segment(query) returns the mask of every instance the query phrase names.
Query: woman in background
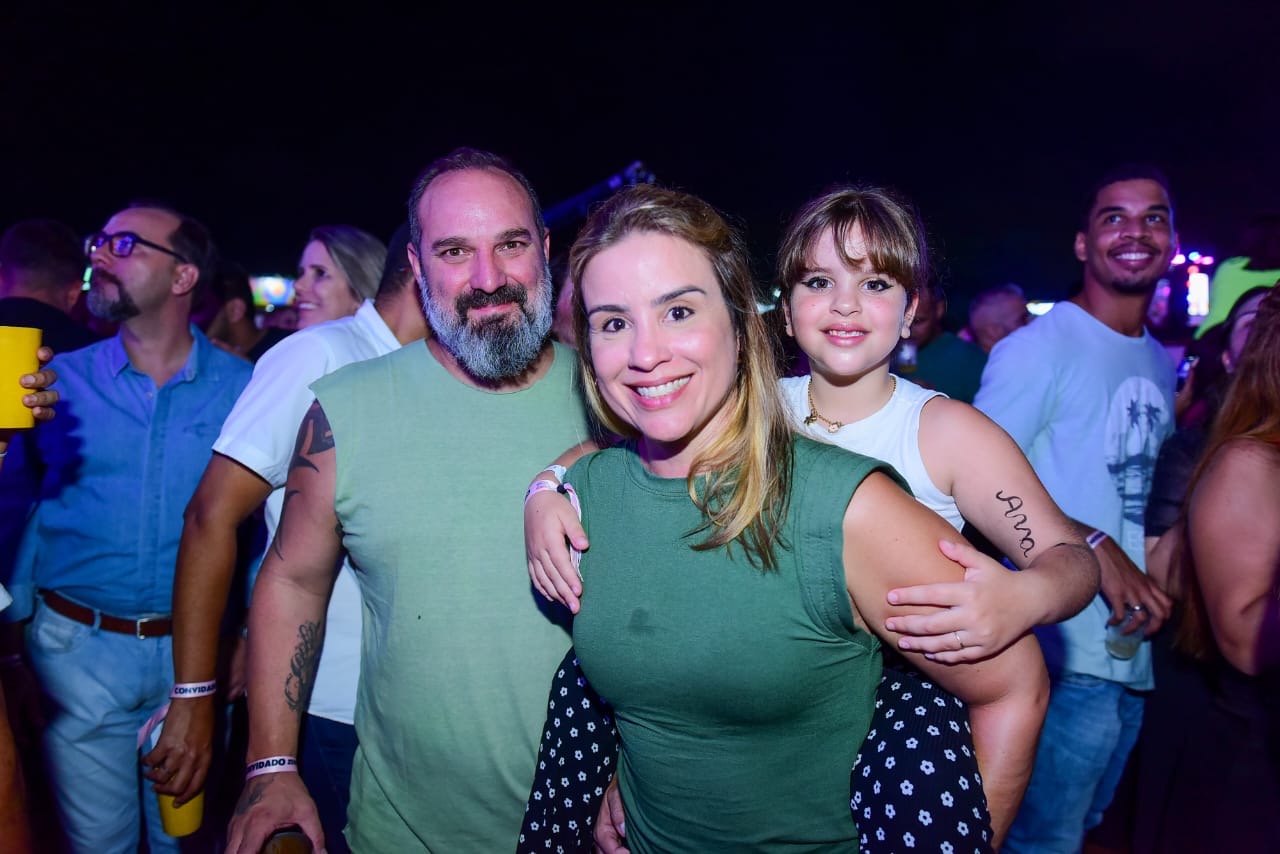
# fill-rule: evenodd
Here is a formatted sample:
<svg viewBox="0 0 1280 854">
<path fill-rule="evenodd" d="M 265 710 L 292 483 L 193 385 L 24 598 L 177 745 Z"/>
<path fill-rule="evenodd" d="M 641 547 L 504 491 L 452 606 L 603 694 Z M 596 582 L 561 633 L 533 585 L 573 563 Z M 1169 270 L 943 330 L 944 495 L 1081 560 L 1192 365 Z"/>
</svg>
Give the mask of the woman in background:
<svg viewBox="0 0 1280 854">
<path fill-rule="evenodd" d="M 1280 476 L 1280 288 L 1273 286 L 1260 302 L 1223 406 L 1216 416 L 1204 454 L 1191 480 L 1181 525 L 1182 545 L 1172 587 L 1184 606 L 1175 641 L 1179 649 L 1207 663 L 1211 681 L 1212 703 L 1198 731 L 1191 734 L 1175 772 L 1156 849 L 1163 851 L 1280 851 Z"/>
<path fill-rule="evenodd" d="M 366 299 L 371 299 L 376 295 L 388 251 L 383 243 L 368 233 L 349 225 L 323 225 L 313 230 L 300 258 L 298 276 L 294 283 L 294 302 L 298 315 L 297 329 L 303 329 L 323 322 L 353 315 Z"/>
</svg>

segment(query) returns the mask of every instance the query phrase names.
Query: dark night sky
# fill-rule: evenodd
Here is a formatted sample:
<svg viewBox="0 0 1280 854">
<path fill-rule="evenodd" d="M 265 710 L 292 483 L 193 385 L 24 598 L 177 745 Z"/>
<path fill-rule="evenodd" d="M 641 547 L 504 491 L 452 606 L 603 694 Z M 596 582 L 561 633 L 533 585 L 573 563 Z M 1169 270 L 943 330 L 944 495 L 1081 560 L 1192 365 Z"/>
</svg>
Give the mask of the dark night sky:
<svg viewBox="0 0 1280 854">
<path fill-rule="evenodd" d="M 859 4 L 770 4 L 756 15 L 730 3 L 700 10 L 667 3 L 628 10 L 600 2 L 588 13 L 458 2 L 393 13 L 371 3 L 313 4 L 296 14 L 243 3 L 90 7 L 10 2 L 0 14 L 0 227 L 27 216 L 54 216 L 87 233 L 134 196 L 165 197 L 209 223 L 224 251 L 256 272 L 290 272 L 311 226 L 348 221 L 386 237 L 401 217 L 410 179 L 433 157 L 463 142 L 507 153 L 529 173 L 548 207 L 642 158 L 662 181 L 696 192 L 742 221 L 765 271 L 782 224 L 797 204 L 835 180 L 890 183 L 917 200 L 954 289 L 962 294 L 1001 281 L 1018 281 L 1033 295 L 1061 296 L 1078 270 L 1069 248 L 1081 195 L 1098 172 L 1121 160 L 1151 160 L 1169 171 L 1179 197 L 1183 246 L 1225 252 L 1253 211 L 1280 209 L 1279 31 L 1265 4 L 1087 2 L 1074 4 Z"/>
</svg>

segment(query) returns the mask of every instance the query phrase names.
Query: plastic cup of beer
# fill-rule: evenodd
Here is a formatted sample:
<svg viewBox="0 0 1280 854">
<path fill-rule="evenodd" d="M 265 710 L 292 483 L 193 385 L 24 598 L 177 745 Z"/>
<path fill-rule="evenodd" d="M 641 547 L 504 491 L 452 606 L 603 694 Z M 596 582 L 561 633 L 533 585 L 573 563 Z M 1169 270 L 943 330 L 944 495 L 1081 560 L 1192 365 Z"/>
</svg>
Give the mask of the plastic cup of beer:
<svg viewBox="0 0 1280 854">
<path fill-rule="evenodd" d="M 157 794 L 162 824 L 164 832 L 173 837 L 181 837 L 193 834 L 201 827 L 204 809 L 204 792 L 202 791 L 179 807 L 174 807 L 174 795 Z"/>
<path fill-rule="evenodd" d="M 39 365 L 36 353 L 41 344 L 42 332 L 39 328 L 8 326 L 0 326 L 0 428 L 32 428 L 35 422 L 32 410 L 23 404 L 22 399 L 31 392 L 20 384 L 19 377 L 39 371 Z"/>
</svg>

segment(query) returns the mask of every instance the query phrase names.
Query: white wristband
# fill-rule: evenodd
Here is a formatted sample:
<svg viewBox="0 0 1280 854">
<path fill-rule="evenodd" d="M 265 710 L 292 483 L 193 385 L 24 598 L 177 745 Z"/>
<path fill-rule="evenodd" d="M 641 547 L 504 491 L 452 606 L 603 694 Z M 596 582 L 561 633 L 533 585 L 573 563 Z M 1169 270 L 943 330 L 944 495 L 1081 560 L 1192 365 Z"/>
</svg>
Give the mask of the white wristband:
<svg viewBox="0 0 1280 854">
<path fill-rule="evenodd" d="M 525 505 L 532 497 L 542 492 L 551 491 L 558 491 L 560 488 L 560 484 L 547 480 L 540 479 L 533 482 L 528 489 L 524 498 Z"/>
<path fill-rule="evenodd" d="M 258 776 L 275 773 L 297 772 L 297 759 L 291 756 L 273 756 L 246 764 L 246 780 Z"/>
<path fill-rule="evenodd" d="M 1099 530 L 1093 530 L 1086 538 L 1086 543 L 1091 549 L 1096 550 L 1101 543 L 1108 538 L 1107 534 Z"/>
<path fill-rule="evenodd" d="M 217 684 L 215 679 L 203 682 L 193 683 L 177 683 L 172 687 L 170 695 L 171 699 L 178 699 L 207 696 L 215 693 Z"/>
</svg>

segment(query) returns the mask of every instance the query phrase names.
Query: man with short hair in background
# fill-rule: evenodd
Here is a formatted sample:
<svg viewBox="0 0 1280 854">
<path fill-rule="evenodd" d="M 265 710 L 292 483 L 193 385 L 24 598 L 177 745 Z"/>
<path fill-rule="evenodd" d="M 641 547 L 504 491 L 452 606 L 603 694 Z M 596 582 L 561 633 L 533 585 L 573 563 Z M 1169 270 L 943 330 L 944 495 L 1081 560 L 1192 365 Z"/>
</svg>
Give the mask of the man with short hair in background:
<svg viewBox="0 0 1280 854">
<path fill-rule="evenodd" d="M 202 328 L 212 342 L 256 364 L 269 349 L 289 335 L 291 331 L 275 327 L 259 326 L 256 320 L 255 305 L 250 277 L 240 265 L 230 262 L 223 262 L 212 279 L 209 291 L 208 308 L 211 314 Z"/>
<path fill-rule="evenodd" d="M 989 354 L 995 345 L 1006 336 L 1030 322 L 1032 317 L 1028 309 L 1025 295 L 1019 286 L 1009 283 L 984 290 L 972 299 L 969 306 L 969 322 L 964 332 L 969 334 L 967 339 L 978 346 L 984 353 Z"/>
<path fill-rule="evenodd" d="M 1108 640 L 1108 628 L 1125 620 L 1128 633 L 1154 633 L 1169 613 L 1170 600 L 1144 572 L 1144 512 L 1158 450 L 1174 426 L 1174 367 L 1165 350 L 1144 327 L 1149 303 L 1177 248 L 1173 204 L 1167 180 L 1153 167 L 1138 165 L 1112 170 L 1095 186 L 1073 245 L 1083 269 L 1082 291 L 1004 339 L 992 350 L 975 404 L 1018 442 L 1054 501 L 1080 524 L 1101 565 L 1101 594 L 1076 617 L 1036 631 L 1054 682 L 1030 785 L 1002 850 L 1009 852 L 1078 852 L 1087 831 L 1101 822 L 1142 724 L 1143 694 L 1153 687 L 1149 642 L 1126 651 Z"/>
<path fill-rule="evenodd" d="M 892 370 L 924 387 L 939 391 L 954 399 L 970 403 L 977 392 L 986 356 L 974 345 L 961 339 L 943 326 L 948 301 L 938 284 L 930 282 L 919 288 L 916 310 L 910 326 L 910 337 L 899 345 Z"/>
<path fill-rule="evenodd" d="M 66 225 L 48 218 L 20 221 L 9 227 L 0 238 L 0 325 L 33 327 L 42 329 L 44 344 L 58 353 L 70 352 L 99 340 L 98 336 L 72 319 L 70 313 L 82 292 L 86 262 L 81 239 Z"/>
<path fill-rule="evenodd" d="M 215 256 L 213 244 L 203 225 L 167 207 L 145 202 L 119 211 L 86 244 L 92 268 L 88 304 L 94 315 L 120 324 L 117 336 L 54 359 L 59 416 L 17 439 L 40 480 L 39 499 L 27 523 L 11 574 L 1 579 L 16 599 L 6 619 L 32 619 L 27 631 L 28 656 L 52 710 L 44 736 L 47 765 L 62 824 L 74 852 L 136 852 L 145 822 L 147 844 L 152 852 L 178 851 L 178 843 L 162 831 L 156 796 L 139 785 L 138 730 L 169 698 L 172 681 L 170 637 L 172 588 L 183 509 L 194 490 L 220 426 L 250 374 L 249 364 L 213 346 L 189 321 L 192 300 Z"/>
</svg>

